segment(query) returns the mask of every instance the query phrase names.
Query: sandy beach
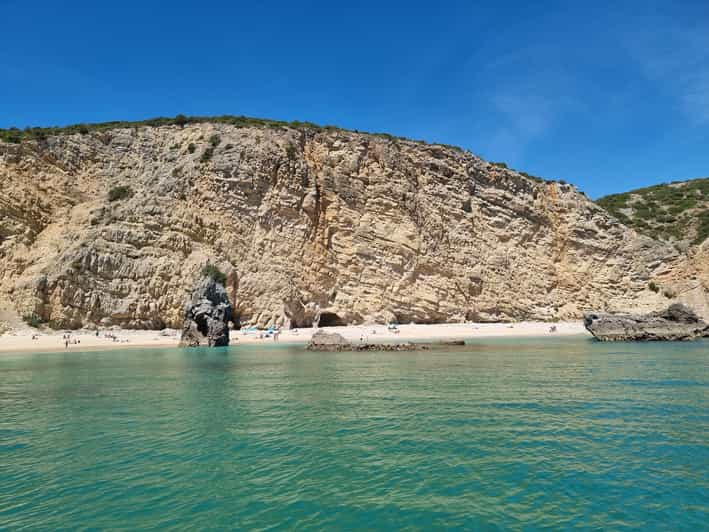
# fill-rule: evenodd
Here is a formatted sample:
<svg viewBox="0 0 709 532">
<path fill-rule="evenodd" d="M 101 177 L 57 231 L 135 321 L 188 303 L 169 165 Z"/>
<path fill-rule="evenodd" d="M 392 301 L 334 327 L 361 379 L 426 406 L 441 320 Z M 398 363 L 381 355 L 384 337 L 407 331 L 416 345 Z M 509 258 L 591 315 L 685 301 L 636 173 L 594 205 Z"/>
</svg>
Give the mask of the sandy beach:
<svg viewBox="0 0 709 532">
<path fill-rule="evenodd" d="M 539 322 L 500 323 L 419 324 L 400 325 L 398 333 L 392 332 L 384 325 L 348 326 L 323 328 L 329 332 L 336 332 L 353 342 L 377 343 L 415 341 L 472 340 L 479 338 L 504 337 L 550 337 L 554 336 L 588 334 L 580 321 L 555 323 Z M 179 331 L 172 329 L 160 331 L 130 330 L 115 330 L 101 331 L 97 337 L 95 331 L 82 330 L 74 331 L 40 331 L 28 328 L 21 328 L 0 336 L 0 352 L 75 351 L 145 347 L 176 347 L 179 342 Z M 260 338 L 258 333 L 241 331 L 231 332 L 231 345 L 274 343 L 273 338 Z M 307 343 L 315 330 L 310 328 L 281 331 L 278 342 L 283 343 Z M 556 332 L 549 332 L 552 325 L 556 325 Z M 63 337 L 69 334 L 69 346 Z"/>
</svg>

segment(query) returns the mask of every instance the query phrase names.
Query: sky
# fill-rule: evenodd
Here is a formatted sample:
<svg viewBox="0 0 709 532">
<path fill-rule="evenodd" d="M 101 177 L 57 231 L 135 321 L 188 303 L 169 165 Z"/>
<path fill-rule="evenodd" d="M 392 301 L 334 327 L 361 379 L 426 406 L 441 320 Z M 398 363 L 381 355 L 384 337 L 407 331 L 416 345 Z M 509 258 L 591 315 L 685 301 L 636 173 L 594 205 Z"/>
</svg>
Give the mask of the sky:
<svg viewBox="0 0 709 532">
<path fill-rule="evenodd" d="M 569 181 L 593 197 L 665 181 L 709 176 L 709 1 L 690 1 L 464 1 L 252 1 L 52 1 L 0 0 L 0 128 L 57 125 L 114 120 L 139 120 L 157 116 L 234 114 L 283 120 L 299 120 L 458 145 L 482 157 L 542 177 Z"/>
</svg>

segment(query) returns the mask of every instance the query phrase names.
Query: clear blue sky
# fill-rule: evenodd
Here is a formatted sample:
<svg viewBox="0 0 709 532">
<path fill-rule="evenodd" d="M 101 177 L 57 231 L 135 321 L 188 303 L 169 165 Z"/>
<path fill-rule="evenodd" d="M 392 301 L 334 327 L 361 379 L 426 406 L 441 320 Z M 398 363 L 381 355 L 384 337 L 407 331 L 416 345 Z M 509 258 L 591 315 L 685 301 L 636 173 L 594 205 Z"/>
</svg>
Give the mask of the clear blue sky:
<svg viewBox="0 0 709 532">
<path fill-rule="evenodd" d="M 246 2 L 125 0 L 118 2 L 0 0 L 0 127 L 50 125 L 194 114 L 236 114 L 288 120 L 304 120 L 459 145 L 489 160 L 504 161 L 515 168 L 549 178 L 562 178 L 576 184 L 592 197 L 667 180 L 709 176 L 709 1 L 530 2 L 526 1 L 332 1 Z"/>
</svg>

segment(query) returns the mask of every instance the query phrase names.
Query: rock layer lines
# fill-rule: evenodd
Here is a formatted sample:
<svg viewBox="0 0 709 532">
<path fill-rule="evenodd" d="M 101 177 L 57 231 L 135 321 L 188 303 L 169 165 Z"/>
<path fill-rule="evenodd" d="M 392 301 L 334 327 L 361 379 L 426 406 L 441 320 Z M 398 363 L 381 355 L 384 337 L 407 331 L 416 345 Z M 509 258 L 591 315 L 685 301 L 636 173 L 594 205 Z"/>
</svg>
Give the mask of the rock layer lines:
<svg viewBox="0 0 709 532">
<path fill-rule="evenodd" d="M 708 310 L 709 250 L 697 247 L 685 253 L 628 229 L 570 185 L 538 181 L 490 164 L 460 149 L 350 132 L 287 127 L 267 128 L 204 123 L 185 126 L 141 127 L 59 136 L 16 144 L 0 143 L 0 296 L 11 299 L 20 315 L 34 314 L 55 326 L 114 325 L 136 328 L 181 327 L 184 303 L 207 261 L 226 273 L 226 288 L 236 319 L 260 325 L 307 326 L 386 321 L 411 322 L 551 320 L 580 318 L 585 309 L 652 311 L 679 300 L 706 314 Z M 127 186 L 131 193 L 109 202 L 109 190 Z"/>
</svg>

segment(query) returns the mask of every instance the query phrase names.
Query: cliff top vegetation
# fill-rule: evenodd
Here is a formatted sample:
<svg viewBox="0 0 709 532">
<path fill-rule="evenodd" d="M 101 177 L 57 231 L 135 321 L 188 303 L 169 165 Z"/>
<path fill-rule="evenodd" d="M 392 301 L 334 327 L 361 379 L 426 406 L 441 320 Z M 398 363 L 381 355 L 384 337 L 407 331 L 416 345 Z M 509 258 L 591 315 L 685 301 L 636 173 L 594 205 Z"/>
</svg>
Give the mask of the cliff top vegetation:
<svg viewBox="0 0 709 532">
<path fill-rule="evenodd" d="M 699 244 L 709 237 L 709 177 L 685 181 L 675 181 L 629 191 L 624 193 L 608 195 L 597 200 L 599 204 L 624 224 L 633 227 L 639 232 L 660 240 L 673 241 L 688 241 L 694 244 Z"/>
</svg>

